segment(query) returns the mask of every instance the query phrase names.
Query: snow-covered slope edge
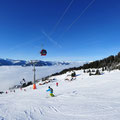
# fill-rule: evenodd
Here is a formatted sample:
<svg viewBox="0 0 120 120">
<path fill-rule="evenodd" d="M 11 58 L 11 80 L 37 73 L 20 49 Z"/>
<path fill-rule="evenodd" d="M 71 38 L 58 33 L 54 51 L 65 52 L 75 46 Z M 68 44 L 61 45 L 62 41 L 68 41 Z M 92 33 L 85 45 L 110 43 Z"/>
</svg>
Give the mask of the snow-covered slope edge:
<svg viewBox="0 0 120 120">
<path fill-rule="evenodd" d="M 5 90 L 16 85 L 20 84 L 20 82 L 24 77 L 27 82 L 29 81 L 33 81 L 33 67 L 31 66 L 26 67 L 16 66 L 1 66 L 0 69 L 0 91 Z M 62 65 L 46 66 L 36 67 L 36 80 L 45 77 L 54 73 L 62 71 L 64 69 L 72 67 L 76 67 L 80 66 L 84 64 L 84 62 L 78 62 L 74 64 L 73 63 L 68 65 Z"/>
</svg>

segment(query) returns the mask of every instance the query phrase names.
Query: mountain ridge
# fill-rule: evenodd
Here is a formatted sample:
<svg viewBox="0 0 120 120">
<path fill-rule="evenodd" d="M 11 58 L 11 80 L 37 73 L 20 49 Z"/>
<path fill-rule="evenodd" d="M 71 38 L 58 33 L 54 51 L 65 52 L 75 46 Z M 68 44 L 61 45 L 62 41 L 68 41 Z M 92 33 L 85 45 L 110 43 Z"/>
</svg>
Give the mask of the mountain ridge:
<svg viewBox="0 0 120 120">
<path fill-rule="evenodd" d="M 33 63 L 31 61 L 21 60 L 5 59 L 0 58 L 0 66 L 32 66 Z M 63 62 L 57 61 L 49 61 L 35 60 L 36 64 L 34 65 L 39 66 L 46 66 L 59 65 L 68 65 L 72 62 L 68 62 L 62 61 Z"/>
</svg>

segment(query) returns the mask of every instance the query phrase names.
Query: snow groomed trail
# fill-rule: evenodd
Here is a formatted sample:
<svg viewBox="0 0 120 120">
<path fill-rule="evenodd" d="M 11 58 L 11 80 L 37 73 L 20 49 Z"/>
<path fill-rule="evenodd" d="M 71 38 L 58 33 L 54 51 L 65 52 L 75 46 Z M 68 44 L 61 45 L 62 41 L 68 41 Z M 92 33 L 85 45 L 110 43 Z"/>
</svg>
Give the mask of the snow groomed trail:
<svg viewBox="0 0 120 120">
<path fill-rule="evenodd" d="M 12 92 L 7 94 L 4 94 L 0 95 L 0 120 L 120 120 L 120 79 L 119 81 L 120 75 L 120 71 L 116 70 L 109 73 L 110 72 L 105 72 L 105 74 L 98 76 L 89 76 L 88 73 L 83 73 L 82 69 L 81 71 L 76 71 L 77 75 L 77 76 L 76 80 L 70 81 L 66 81 L 64 80 L 69 73 L 63 74 L 65 75 L 55 76 L 56 80 L 52 82 L 44 85 L 41 85 L 37 84 L 37 89 L 35 90 L 32 89 L 32 86 L 26 87 L 26 91 L 22 90 L 16 90 L 16 93 Z M 48 89 L 48 86 L 51 86 L 54 90 L 55 97 L 50 97 L 48 92 L 47 94 L 46 90 Z M 59 83 L 59 84 L 58 88 L 56 85 L 56 81 Z"/>
</svg>

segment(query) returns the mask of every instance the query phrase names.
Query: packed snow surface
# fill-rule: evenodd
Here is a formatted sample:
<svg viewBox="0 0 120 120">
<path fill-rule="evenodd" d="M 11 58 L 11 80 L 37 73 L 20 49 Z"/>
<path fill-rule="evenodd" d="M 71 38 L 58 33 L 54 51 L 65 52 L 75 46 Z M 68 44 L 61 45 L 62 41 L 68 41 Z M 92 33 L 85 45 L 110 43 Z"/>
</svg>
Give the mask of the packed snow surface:
<svg viewBox="0 0 120 120">
<path fill-rule="evenodd" d="M 14 92 L 9 92 L 8 90 L 8 94 L 4 94 L 0 95 L 0 120 L 120 120 L 120 71 L 117 70 L 109 72 L 104 72 L 104 74 L 102 75 L 89 76 L 88 73 L 84 73 L 81 69 L 80 71 L 76 71 L 77 75 L 76 80 L 70 81 L 65 80 L 66 78 L 70 79 L 69 73 L 53 77 L 51 79 L 55 78 L 56 79 L 49 83 L 44 85 L 39 85 L 39 83 L 37 83 L 37 89 L 35 90 L 32 89 L 32 85 L 24 89 L 27 91 L 21 90 L 19 89 Z M 51 86 L 54 90 L 55 97 L 51 97 L 49 96 L 49 92 L 45 92 L 48 88 L 48 86 Z M 58 87 L 56 86 L 56 82 L 58 82 Z"/>
</svg>

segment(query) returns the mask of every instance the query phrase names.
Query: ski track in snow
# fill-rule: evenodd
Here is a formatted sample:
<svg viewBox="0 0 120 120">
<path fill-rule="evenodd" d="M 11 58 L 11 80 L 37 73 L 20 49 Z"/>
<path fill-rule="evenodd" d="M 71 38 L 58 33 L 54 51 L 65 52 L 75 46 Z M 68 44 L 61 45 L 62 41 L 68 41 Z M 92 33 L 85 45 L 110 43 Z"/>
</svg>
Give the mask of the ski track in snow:
<svg viewBox="0 0 120 120">
<path fill-rule="evenodd" d="M 120 71 L 116 70 L 111 72 L 107 72 L 106 71 L 104 75 L 96 76 L 90 76 L 86 73 L 83 73 L 83 71 L 77 71 L 75 72 L 79 75 L 76 80 L 70 81 L 66 81 L 64 80 L 69 73 L 63 74 L 64 75 L 54 76 L 57 80 L 54 82 L 49 83 L 42 86 L 41 87 L 38 83 L 37 85 L 37 89 L 36 90 L 32 90 L 32 86 L 27 87 L 25 92 L 23 89 L 22 91 L 18 89 L 15 93 L 11 93 L 5 94 L 0 95 L 0 120 L 120 120 L 120 86 L 119 88 L 120 82 Z M 54 89 L 54 91 L 55 97 L 50 97 L 49 95 L 46 91 L 49 85 Z M 56 81 L 59 83 L 59 87 L 55 86 Z"/>
</svg>

